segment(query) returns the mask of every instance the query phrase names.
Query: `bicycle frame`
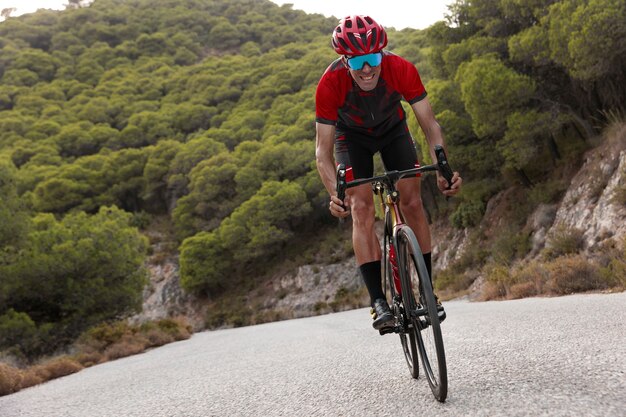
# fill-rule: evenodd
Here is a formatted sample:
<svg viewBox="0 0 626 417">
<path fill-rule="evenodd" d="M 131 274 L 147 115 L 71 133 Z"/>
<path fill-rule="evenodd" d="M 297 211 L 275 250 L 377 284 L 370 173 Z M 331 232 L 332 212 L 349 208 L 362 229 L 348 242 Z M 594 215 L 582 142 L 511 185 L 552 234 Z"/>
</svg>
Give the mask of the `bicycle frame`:
<svg viewBox="0 0 626 417">
<path fill-rule="evenodd" d="M 434 164 L 409 170 L 406 174 L 402 172 L 397 173 L 393 172 L 384 174 L 385 180 L 378 180 L 373 185 L 374 194 L 378 196 L 379 200 L 384 216 L 383 248 L 387 248 L 389 242 L 394 249 L 399 247 L 398 242 L 398 233 L 406 224 L 399 203 L 400 199 L 400 195 L 395 185 L 399 179 L 425 172 L 439 170 L 438 165 Z M 402 288 L 398 277 L 394 271 L 388 271 L 387 268 L 397 266 L 397 259 L 395 264 L 388 262 L 389 250 L 383 250 L 383 255 L 382 264 L 384 267 L 383 276 L 389 278 L 384 285 L 395 286 L 395 294 L 400 295 L 410 288 Z M 405 311 L 410 319 L 423 314 L 424 308 L 413 311 Z M 388 332 L 405 333 L 409 330 L 405 328 L 400 329 L 392 328 Z M 396 251 L 395 255 L 397 258 L 398 254 Z"/>
<path fill-rule="evenodd" d="M 359 179 L 349 182 L 345 182 L 345 169 L 341 164 L 338 168 L 337 179 L 337 189 L 339 198 L 343 200 L 345 196 L 346 189 L 369 183 L 373 185 L 373 190 L 375 194 L 379 196 L 381 206 L 385 215 L 385 227 L 383 247 L 386 247 L 388 238 L 390 238 L 394 248 L 398 248 L 397 239 L 398 233 L 402 228 L 407 226 L 404 219 L 399 203 L 400 199 L 400 194 L 396 188 L 396 184 L 400 179 L 413 176 L 430 171 L 440 171 L 451 184 L 452 173 L 448 166 L 446 158 L 442 147 L 436 147 L 435 151 L 438 159 L 438 163 L 401 171 L 396 170 L 388 171 L 381 175 L 368 178 Z M 382 333 L 406 333 L 407 328 L 388 328 Z M 387 277 L 387 251 L 384 249 L 383 254 L 384 276 Z M 410 318 L 423 313 L 423 311 L 415 311 L 407 312 Z M 389 217 L 391 224 L 386 224 Z M 394 285 L 393 281 L 388 285 Z"/>
</svg>

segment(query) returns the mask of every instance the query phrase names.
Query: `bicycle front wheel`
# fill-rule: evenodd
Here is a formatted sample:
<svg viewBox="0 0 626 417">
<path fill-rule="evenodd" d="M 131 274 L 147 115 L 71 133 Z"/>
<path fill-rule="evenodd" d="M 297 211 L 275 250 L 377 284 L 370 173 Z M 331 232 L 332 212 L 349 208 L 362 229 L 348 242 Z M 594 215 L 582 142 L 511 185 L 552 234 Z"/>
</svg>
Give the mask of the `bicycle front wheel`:
<svg viewBox="0 0 626 417">
<path fill-rule="evenodd" d="M 448 386 L 446 360 L 442 334 L 434 295 L 424 260 L 413 231 L 407 226 L 398 231 L 397 238 L 399 253 L 399 264 L 402 282 L 402 294 L 405 307 L 417 340 L 417 344 L 424 371 L 433 394 L 438 401 L 446 401 Z"/>
<path fill-rule="evenodd" d="M 411 321 L 406 312 L 407 310 L 402 300 L 401 294 L 396 291 L 393 275 L 393 271 L 389 254 L 385 259 L 387 259 L 385 271 L 386 281 L 389 285 L 392 302 L 392 308 L 399 326 L 402 330 L 399 335 L 403 351 L 407 365 L 413 378 L 418 378 L 419 374 L 419 358 L 417 346 L 417 338 L 413 327 Z M 387 254 L 388 254 L 391 247 L 387 247 Z"/>
</svg>

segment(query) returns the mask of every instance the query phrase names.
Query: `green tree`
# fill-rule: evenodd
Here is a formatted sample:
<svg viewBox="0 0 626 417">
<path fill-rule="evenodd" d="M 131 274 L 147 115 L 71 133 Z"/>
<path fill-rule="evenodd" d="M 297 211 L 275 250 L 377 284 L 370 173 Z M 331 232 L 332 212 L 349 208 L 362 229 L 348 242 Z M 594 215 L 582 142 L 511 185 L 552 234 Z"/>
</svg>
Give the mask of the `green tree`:
<svg viewBox="0 0 626 417">
<path fill-rule="evenodd" d="M 533 96 L 535 89 L 535 84 L 529 77 L 518 73 L 505 66 L 503 62 L 493 55 L 487 55 L 462 64 L 457 73 L 456 80 L 460 84 L 461 94 L 467 112 L 471 115 L 473 130 L 480 136 L 499 135 L 503 134 L 506 128 L 506 119 L 508 115 L 528 102 Z"/>
<path fill-rule="evenodd" d="M 188 175 L 195 166 L 201 161 L 209 158 L 226 150 L 224 145 L 210 137 L 204 136 L 193 138 L 182 147 L 173 160 L 170 166 L 170 171 L 168 177 L 168 186 L 171 198 L 176 199 L 187 193 Z"/>
<path fill-rule="evenodd" d="M 500 152 L 504 157 L 507 166 L 516 170 L 522 170 L 536 158 L 541 148 L 541 137 L 549 136 L 551 129 L 551 115 L 546 113 L 540 113 L 535 110 L 530 110 L 525 112 L 515 112 L 508 116 L 507 121 L 507 130 L 502 140 L 497 145 Z"/>
<path fill-rule="evenodd" d="M 33 71 L 38 77 L 41 81 L 50 81 L 54 78 L 56 70 L 60 64 L 54 57 L 42 51 L 35 49 L 27 49 L 21 51 L 15 58 L 10 68 Z"/>
<path fill-rule="evenodd" d="M 233 251 L 233 256 L 236 261 L 248 262 L 261 257 L 275 255 L 293 237 L 295 227 L 300 224 L 311 211 L 311 207 L 306 198 L 306 194 L 298 184 L 287 181 L 280 182 L 274 181 L 269 181 L 264 183 L 260 190 L 251 198 L 238 207 L 229 218 L 225 219 L 219 229 L 220 236 L 223 240 L 225 247 Z"/>
<path fill-rule="evenodd" d="M 5 261 L 4 257 L 5 251 L 17 247 L 27 231 L 28 223 L 28 219 L 21 201 L 17 194 L 17 187 L 15 179 L 16 172 L 16 168 L 11 162 L 4 158 L 0 158 L 0 258 L 0 266 Z"/>
<path fill-rule="evenodd" d="M 178 142 L 171 140 L 162 140 L 158 144 L 151 148 L 146 164 L 144 168 L 143 176 L 145 187 L 142 197 L 146 202 L 147 207 L 149 211 L 159 212 L 169 210 L 174 203 L 169 198 L 167 187 L 168 173 L 172 162 L 182 145 Z"/>
<path fill-rule="evenodd" d="M 239 34 L 235 26 L 230 23 L 227 19 L 222 19 L 221 21 L 213 26 L 209 32 L 211 43 L 215 48 L 222 49 L 227 49 L 235 47 L 239 45 L 241 41 Z"/>
<path fill-rule="evenodd" d="M 141 295 L 146 276 L 142 266 L 147 247 L 146 238 L 141 236 L 135 228 L 129 226 L 131 219 L 130 215 L 114 207 L 104 207 L 95 215 L 89 216 L 84 213 L 72 214 L 57 222 L 52 215 L 40 215 L 35 220 L 26 245 L 12 265 L 0 267 L 0 274 L 9 293 L 0 306 L 0 312 L 11 309 L 28 315 L 38 326 L 52 325 L 55 329 L 53 340 L 38 353 L 48 353 L 67 343 L 91 325 L 106 320 L 116 318 L 139 309 L 141 305 Z"/>
<path fill-rule="evenodd" d="M 37 327 L 34 321 L 26 313 L 18 312 L 11 308 L 4 314 L 0 315 L 0 350 L 5 350 L 14 354 L 24 354 L 29 356 L 36 352 L 40 346 Z"/>
<path fill-rule="evenodd" d="M 218 234 L 214 232 L 201 232 L 184 240 L 180 249 L 180 261 L 181 285 L 185 290 L 196 293 L 204 293 L 209 294 L 219 291 L 225 287 L 233 277 L 228 273 L 232 262 L 229 256 L 229 252 L 224 248 Z"/>
<path fill-rule="evenodd" d="M 93 127 L 93 124 L 89 122 L 85 121 L 64 126 L 58 134 L 51 139 L 58 145 L 63 156 L 73 156 L 75 157 L 87 155 L 95 153 L 99 150 L 102 144 L 100 143 L 96 143 L 90 133 L 90 131 Z"/>
<path fill-rule="evenodd" d="M 179 199 L 172 215 L 176 228 L 179 237 L 187 237 L 202 230 L 209 231 L 217 228 L 222 220 L 229 215 L 241 202 L 241 197 L 237 196 L 235 178 L 239 168 L 237 159 L 231 154 L 224 152 L 198 163 L 190 173 L 189 194 Z"/>
</svg>

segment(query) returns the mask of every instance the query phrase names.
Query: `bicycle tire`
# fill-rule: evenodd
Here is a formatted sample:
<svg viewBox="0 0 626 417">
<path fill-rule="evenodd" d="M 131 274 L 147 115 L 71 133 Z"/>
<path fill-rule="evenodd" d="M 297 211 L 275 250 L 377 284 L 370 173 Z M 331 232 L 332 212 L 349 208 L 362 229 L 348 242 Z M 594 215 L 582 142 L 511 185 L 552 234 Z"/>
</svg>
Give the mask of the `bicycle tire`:
<svg viewBox="0 0 626 417">
<path fill-rule="evenodd" d="M 390 250 L 393 244 L 392 224 L 389 211 L 385 211 L 384 242 L 384 284 L 389 286 L 391 298 L 391 307 L 396 318 L 397 324 L 402 330 L 399 334 L 401 344 L 406 362 L 412 377 L 417 379 L 419 376 L 419 359 L 416 336 L 412 332 L 412 327 L 406 314 L 406 310 L 403 303 L 401 294 L 397 294 L 391 262 Z"/>
<path fill-rule="evenodd" d="M 402 330 L 399 334 L 401 344 L 406 362 L 412 377 L 417 379 L 419 376 L 419 357 L 417 345 L 417 339 L 414 330 L 406 313 L 406 310 L 402 301 L 401 295 L 396 292 L 392 270 L 387 247 L 386 260 L 387 258 L 385 273 L 386 282 L 390 289 L 393 312 L 400 327 Z"/>
<path fill-rule="evenodd" d="M 437 309 L 436 302 L 422 254 L 413 231 L 407 225 L 398 231 L 397 236 L 398 260 L 402 285 L 403 298 L 417 341 L 417 346 L 424 373 L 434 396 L 439 402 L 444 402 L 447 396 L 448 387 L 447 370 L 443 340 Z"/>
</svg>

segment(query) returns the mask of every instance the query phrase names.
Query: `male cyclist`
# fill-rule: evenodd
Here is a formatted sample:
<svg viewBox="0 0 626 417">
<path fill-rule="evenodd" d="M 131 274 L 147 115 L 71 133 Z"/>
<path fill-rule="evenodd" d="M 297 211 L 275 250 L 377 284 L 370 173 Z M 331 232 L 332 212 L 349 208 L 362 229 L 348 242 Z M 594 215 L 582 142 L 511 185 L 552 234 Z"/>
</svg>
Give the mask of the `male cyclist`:
<svg viewBox="0 0 626 417">
<path fill-rule="evenodd" d="M 327 68 L 316 89 L 316 163 L 321 178 L 330 196 L 329 208 L 332 215 L 342 219 L 352 214 L 353 224 L 353 246 L 359 270 L 370 295 L 374 328 L 378 330 L 393 324 L 393 317 L 382 289 L 381 276 L 381 247 L 374 230 L 375 210 L 371 186 L 367 184 L 349 189 L 343 202 L 336 196 L 336 163 L 346 164 L 347 181 L 373 176 L 373 155 L 380 152 L 386 170 L 404 170 L 418 166 L 415 144 L 409 132 L 401 102 L 402 97 L 410 104 L 432 152 L 435 145 L 444 145 L 442 130 L 435 118 L 417 70 L 409 61 L 382 49 L 387 45 L 387 35 L 383 27 L 368 16 L 351 15 L 341 20 L 332 35 L 332 45 L 340 57 Z M 420 177 L 401 179 L 396 186 L 402 196 L 401 206 L 406 222 L 416 233 L 428 270 L 431 275 L 431 237 L 420 194 Z M 437 183 L 444 195 L 451 196 L 459 192 L 462 178 L 455 171 L 449 191 L 447 181 L 438 174 Z M 445 313 L 441 312 L 440 319 L 445 318 Z"/>
</svg>

